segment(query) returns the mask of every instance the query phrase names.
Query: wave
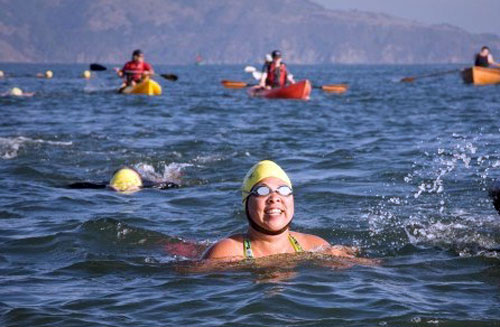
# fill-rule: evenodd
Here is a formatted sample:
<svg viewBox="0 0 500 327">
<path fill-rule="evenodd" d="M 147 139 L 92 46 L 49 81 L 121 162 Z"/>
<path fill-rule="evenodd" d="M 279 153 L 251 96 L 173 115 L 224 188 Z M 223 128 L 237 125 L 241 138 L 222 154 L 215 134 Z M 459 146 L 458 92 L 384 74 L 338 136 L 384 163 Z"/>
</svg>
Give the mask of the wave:
<svg viewBox="0 0 500 327">
<path fill-rule="evenodd" d="M 44 144 L 60 146 L 70 146 L 74 143 L 71 141 L 66 142 L 62 141 L 53 141 L 38 139 L 33 139 L 28 137 L 21 136 L 17 137 L 7 138 L 0 137 L 0 155 L 2 159 L 12 159 L 17 157 L 20 149 L 27 144 Z"/>
</svg>

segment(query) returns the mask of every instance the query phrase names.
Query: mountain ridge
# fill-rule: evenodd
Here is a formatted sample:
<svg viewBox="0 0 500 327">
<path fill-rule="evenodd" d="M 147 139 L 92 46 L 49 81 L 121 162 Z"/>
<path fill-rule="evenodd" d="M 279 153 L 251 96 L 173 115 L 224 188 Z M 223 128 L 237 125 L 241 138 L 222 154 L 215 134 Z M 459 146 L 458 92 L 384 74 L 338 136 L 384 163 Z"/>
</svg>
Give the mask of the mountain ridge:
<svg viewBox="0 0 500 327">
<path fill-rule="evenodd" d="M 500 50 L 500 37 L 492 34 L 471 34 L 460 28 L 447 24 L 429 25 L 383 14 L 352 10 L 346 11 L 326 9 L 307 0 L 183 0 L 147 0 L 140 2 L 129 0 L 103 0 L 99 1 L 81 0 L 26 0 L 19 2 L 0 0 L 0 62 L 35 62 L 86 63 L 94 61 L 120 63 L 128 59 L 133 48 L 142 48 L 146 53 L 149 62 L 165 64 L 192 64 L 196 55 L 201 54 L 207 64 L 237 64 L 260 61 L 264 54 L 276 48 L 282 49 L 288 63 L 307 64 L 322 64 L 335 63 L 352 64 L 361 63 L 372 64 L 459 63 L 471 61 L 474 53 L 483 45 L 488 44 L 493 51 Z"/>
</svg>

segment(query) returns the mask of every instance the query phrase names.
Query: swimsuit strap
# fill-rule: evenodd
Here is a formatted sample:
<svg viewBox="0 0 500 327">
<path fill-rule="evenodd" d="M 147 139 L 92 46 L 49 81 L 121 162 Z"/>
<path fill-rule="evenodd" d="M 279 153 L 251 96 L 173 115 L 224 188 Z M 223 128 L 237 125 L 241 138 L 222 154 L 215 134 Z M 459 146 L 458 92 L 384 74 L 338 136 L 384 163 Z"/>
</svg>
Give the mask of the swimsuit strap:
<svg viewBox="0 0 500 327">
<path fill-rule="evenodd" d="M 244 239 L 243 243 L 244 251 L 244 257 L 248 259 L 252 259 L 254 258 L 252 249 L 251 248 L 251 244 L 249 239 Z"/>
<path fill-rule="evenodd" d="M 290 242 L 296 253 L 304 252 L 303 248 L 301 246 L 297 240 L 290 234 L 288 234 L 288 238 Z"/>
<path fill-rule="evenodd" d="M 254 258 L 252 249 L 251 248 L 251 243 L 249 239 L 244 239 L 243 242 L 244 257 L 248 259 L 252 259 Z M 304 251 L 302 247 L 298 241 L 290 234 L 288 234 L 288 238 L 290 242 L 296 253 L 300 253 Z"/>
</svg>

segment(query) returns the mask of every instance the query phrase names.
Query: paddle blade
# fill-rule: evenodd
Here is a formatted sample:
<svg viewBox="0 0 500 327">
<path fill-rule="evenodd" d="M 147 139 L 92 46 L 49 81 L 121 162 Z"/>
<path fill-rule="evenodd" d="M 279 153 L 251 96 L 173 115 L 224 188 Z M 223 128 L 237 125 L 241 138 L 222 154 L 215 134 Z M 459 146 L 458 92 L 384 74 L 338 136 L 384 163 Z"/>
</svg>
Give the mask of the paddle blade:
<svg viewBox="0 0 500 327">
<path fill-rule="evenodd" d="M 247 83 L 238 81 L 222 80 L 221 83 L 225 88 L 234 89 L 239 89 L 247 87 L 248 85 Z"/>
<path fill-rule="evenodd" d="M 410 83 L 414 81 L 416 79 L 413 77 L 406 77 L 402 79 L 401 78 L 400 82 Z"/>
<path fill-rule="evenodd" d="M 262 76 L 262 73 L 257 71 L 256 71 L 252 73 L 253 78 L 257 80 L 260 80 Z"/>
<path fill-rule="evenodd" d="M 96 63 L 92 63 L 91 65 L 90 63 L 90 70 L 93 71 L 104 71 L 108 69 L 106 67 Z"/>
<path fill-rule="evenodd" d="M 321 89 L 326 92 L 333 93 L 343 93 L 347 91 L 348 89 L 348 85 L 346 84 L 335 84 L 333 85 L 325 85 L 321 86 Z"/>
<path fill-rule="evenodd" d="M 254 72 L 258 70 L 255 67 L 251 66 L 246 66 L 244 69 L 245 72 L 248 73 L 252 73 Z"/>
<path fill-rule="evenodd" d="M 174 74 L 160 74 L 160 76 L 170 81 L 174 81 L 174 82 L 178 80 L 178 76 Z"/>
</svg>

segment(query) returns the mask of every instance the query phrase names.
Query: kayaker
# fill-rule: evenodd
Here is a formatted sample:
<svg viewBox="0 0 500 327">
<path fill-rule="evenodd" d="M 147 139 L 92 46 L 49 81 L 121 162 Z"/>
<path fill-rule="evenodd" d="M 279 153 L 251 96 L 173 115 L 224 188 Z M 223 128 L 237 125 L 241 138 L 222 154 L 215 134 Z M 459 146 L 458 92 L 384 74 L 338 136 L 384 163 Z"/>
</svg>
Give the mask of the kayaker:
<svg viewBox="0 0 500 327">
<path fill-rule="evenodd" d="M 495 62 L 489 48 L 487 46 L 483 46 L 478 54 L 476 54 L 475 61 L 475 66 L 484 67 L 489 67 L 491 66 L 500 67 L 499 63 Z"/>
<path fill-rule="evenodd" d="M 141 175 L 137 170 L 129 167 L 122 167 L 114 172 L 110 181 L 108 182 L 95 183 L 89 182 L 79 182 L 68 185 L 68 188 L 75 189 L 102 189 L 109 188 L 118 192 L 134 192 L 146 188 L 164 189 L 175 188 L 179 188 L 178 184 L 168 181 L 151 181 L 144 178 Z"/>
<path fill-rule="evenodd" d="M 216 243 L 208 249 L 202 258 L 228 261 L 257 258 L 276 254 L 306 252 L 317 252 L 340 257 L 353 258 L 358 251 L 356 247 L 340 246 L 331 246 L 326 240 L 314 235 L 290 231 L 290 226 L 294 213 L 294 199 L 291 181 L 285 172 L 273 161 L 265 160 L 259 162 L 252 167 L 245 176 L 242 187 L 242 200 L 249 226 L 246 233 L 233 235 Z"/>
<path fill-rule="evenodd" d="M 124 65 L 122 69 L 116 69 L 118 76 L 124 77 L 124 86 L 131 86 L 135 85 L 140 82 L 143 78 L 154 74 L 154 70 L 150 64 L 144 61 L 144 53 L 139 49 L 133 51 L 132 56 L 132 60 L 128 62 Z"/>
<path fill-rule="evenodd" d="M 259 87 L 264 88 L 264 87 L 269 88 L 283 87 L 288 83 L 295 84 L 293 77 L 287 69 L 287 66 L 282 61 L 282 53 L 278 50 L 274 50 L 271 55 L 272 61 L 269 65 L 265 65 L 267 71 L 264 71 L 260 80 Z"/>
</svg>

